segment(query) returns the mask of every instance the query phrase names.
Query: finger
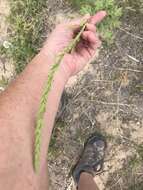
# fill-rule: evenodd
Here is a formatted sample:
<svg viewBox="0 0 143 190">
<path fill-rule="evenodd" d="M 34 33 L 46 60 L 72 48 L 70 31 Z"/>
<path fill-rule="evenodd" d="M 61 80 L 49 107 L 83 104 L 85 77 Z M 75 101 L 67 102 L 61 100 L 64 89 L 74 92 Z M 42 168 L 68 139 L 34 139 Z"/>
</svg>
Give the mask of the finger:
<svg viewBox="0 0 143 190">
<path fill-rule="evenodd" d="M 90 23 L 94 25 L 95 25 L 103 20 L 106 15 L 107 15 L 106 11 L 99 11 L 99 13 L 98 11 L 96 15 L 95 13 L 95 15 L 90 17 L 89 22 Z"/>
<path fill-rule="evenodd" d="M 91 55 L 89 53 L 87 50 L 87 47 L 84 46 L 86 45 L 82 42 L 80 42 L 77 47 L 77 51 L 83 58 L 84 59 L 89 59 Z"/>
<path fill-rule="evenodd" d="M 95 51 L 96 49 L 100 47 L 102 43 L 99 39 L 98 36 L 96 42 L 97 43 L 90 43 L 89 47 L 87 47 Z"/>
<path fill-rule="evenodd" d="M 88 30 L 94 33 L 96 32 L 96 28 L 95 25 L 87 23 L 86 26 L 86 30 Z"/>
<path fill-rule="evenodd" d="M 97 39 L 94 33 L 90 31 L 84 31 L 82 35 L 82 38 L 87 41 L 91 43 L 96 43 Z"/>
<path fill-rule="evenodd" d="M 86 43 L 85 47 L 89 49 L 94 50 L 94 51 L 101 46 L 101 42 L 99 38 L 95 33 L 94 35 L 94 42 L 93 39 L 91 43 L 90 41 L 85 41 L 85 45 Z"/>
</svg>

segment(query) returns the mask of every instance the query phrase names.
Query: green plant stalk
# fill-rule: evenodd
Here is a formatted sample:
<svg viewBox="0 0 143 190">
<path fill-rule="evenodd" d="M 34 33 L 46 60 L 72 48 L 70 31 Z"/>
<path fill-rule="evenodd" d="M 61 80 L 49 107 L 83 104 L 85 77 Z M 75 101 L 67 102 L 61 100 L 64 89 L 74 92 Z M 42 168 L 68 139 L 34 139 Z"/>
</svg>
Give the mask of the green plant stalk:
<svg viewBox="0 0 143 190">
<path fill-rule="evenodd" d="M 46 107 L 48 96 L 52 86 L 54 76 L 55 76 L 56 71 L 57 71 L 59 66 L 61 62 L 64 57 L 65 54 L 69 53 L 75 48 L 77 44 L 80 40 L 80 38 L 82 34 L 85 29 L 87 21 L 83 20 L 85 21 L 81 22 L 81 29 L 79 33 L 76 36 L 63 51 L 58 54 L 55 60 L 55 62 L 52 66 L 49 72 L 47 81 L 45 86 L 44 89 L 40 102 L 39 110 L 37 116 L 36 124 L 35 135 L 34 160 L 34 168 L 36 173 L 38 172 L 40 165 L 40 156 L 41 144 L 42 138 L 41 140 L 42 133 L 42 129 L 44 126 L 44 115 L 46 111 Z"/>
</svg>

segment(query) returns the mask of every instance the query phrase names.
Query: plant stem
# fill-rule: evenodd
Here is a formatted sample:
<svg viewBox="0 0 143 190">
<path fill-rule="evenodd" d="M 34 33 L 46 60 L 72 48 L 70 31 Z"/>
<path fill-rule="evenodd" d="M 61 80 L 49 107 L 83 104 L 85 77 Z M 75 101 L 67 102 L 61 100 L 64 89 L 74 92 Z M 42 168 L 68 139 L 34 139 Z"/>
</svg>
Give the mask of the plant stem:
<svg viewBox="0 0 143 190">
<path fill-rule="evenodd" d="M 35 172 L 38 172 L 40 164 L 40 156 L 41 144 L 42 138 L 41 140 L 42 133 L 42 129 L 44 126 L 44 115 L 46 111 L 46 107 L 48 96 L 52 86 L 53 79 L 58 68 L 61 62 L 64 57 L 65 54 L 69 53 L 75 48 L 77 44 L 80 40 L 80 38 L 82 34 L 85 29 L 87 21 L 84 20 L 81 24 L 81 29 L 80 31 L 76 36 L 64 50 L 58 54 L 55 60 L 55 62 L 52 66 L 49 72 L 47 81 L 45 86 L 44 89 L 40 102 L 39 110 L 37 116 L 36 124 L 35 135 L 35 142 L 34 159 L 34 166 Z"/>
</svg>

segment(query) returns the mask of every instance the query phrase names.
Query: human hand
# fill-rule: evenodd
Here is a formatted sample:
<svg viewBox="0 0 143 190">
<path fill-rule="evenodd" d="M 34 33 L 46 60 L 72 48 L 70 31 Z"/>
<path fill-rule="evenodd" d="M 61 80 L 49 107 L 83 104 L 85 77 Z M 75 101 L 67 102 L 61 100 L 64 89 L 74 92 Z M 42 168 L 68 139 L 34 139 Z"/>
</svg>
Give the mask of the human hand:
<svg viewBox="0 0 143 190">
<path fill-rule="evenodd" d="M 62 61 L 61 66 L 66 74 L 66 75 L 70 76 L 75 74 L 81 70 L 90 60 L 94 55 L 98 47 L 99 48 L 101 44 L 101 43 L 96 32 L 96 24 L 102 21 L 105 16 L 106 16 L 106 12 L 105 11 L 101 11 L 99 12 L 93 16 L 87 15 L 81 19 L 76 20 L 69 22 L 63 23 L 56 26 L 56 27 L 47 40 L 44 46 L 43 50 L 46 55 L 51 59 L 53 63 L 57 55 L 66 47 L 67 47 L 72 40 L 80 29 L 80 25 L 83 20 L 87 21 L 86 28 L 81 37 L 80 41 L 77 45 L 74 51 L 70 53 L 65 55 Z"/>
</svg>

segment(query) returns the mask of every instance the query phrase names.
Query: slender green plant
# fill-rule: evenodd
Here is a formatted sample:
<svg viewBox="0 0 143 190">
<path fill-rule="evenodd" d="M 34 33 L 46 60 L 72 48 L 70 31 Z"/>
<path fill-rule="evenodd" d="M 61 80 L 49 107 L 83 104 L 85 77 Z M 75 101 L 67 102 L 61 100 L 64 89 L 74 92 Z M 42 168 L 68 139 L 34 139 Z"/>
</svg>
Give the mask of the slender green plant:
<svg viewBox="0 0 143 190">
<path fill-rule="evenodd" d="M 80 39 L 81 35 L 85 29 L 87 21 L 84 20 L 81 24 L 81 29 L 79 33 L 77 35 L 69 44 L 63 51 L 58 54 L 55 60 L 55 62 L 52 66 L 50 70 L 46 84 L 41 98 L 39 109 L 37 116 L 36 126 L 35 133 L 35 144 L 34 161 L 34 166 L 35 172 L 39 172 L 38 171 L 40 164 L 40 158 L 41 142 L 42 130 L 44 126 L 44 115 L 46 111 L 46 106 L 48 98 L 49 93 L 51 89 L 53 81 L 53 79 L 58 68 L 65 54 L 70 53 L 76 46 Z"/>
</svg>

